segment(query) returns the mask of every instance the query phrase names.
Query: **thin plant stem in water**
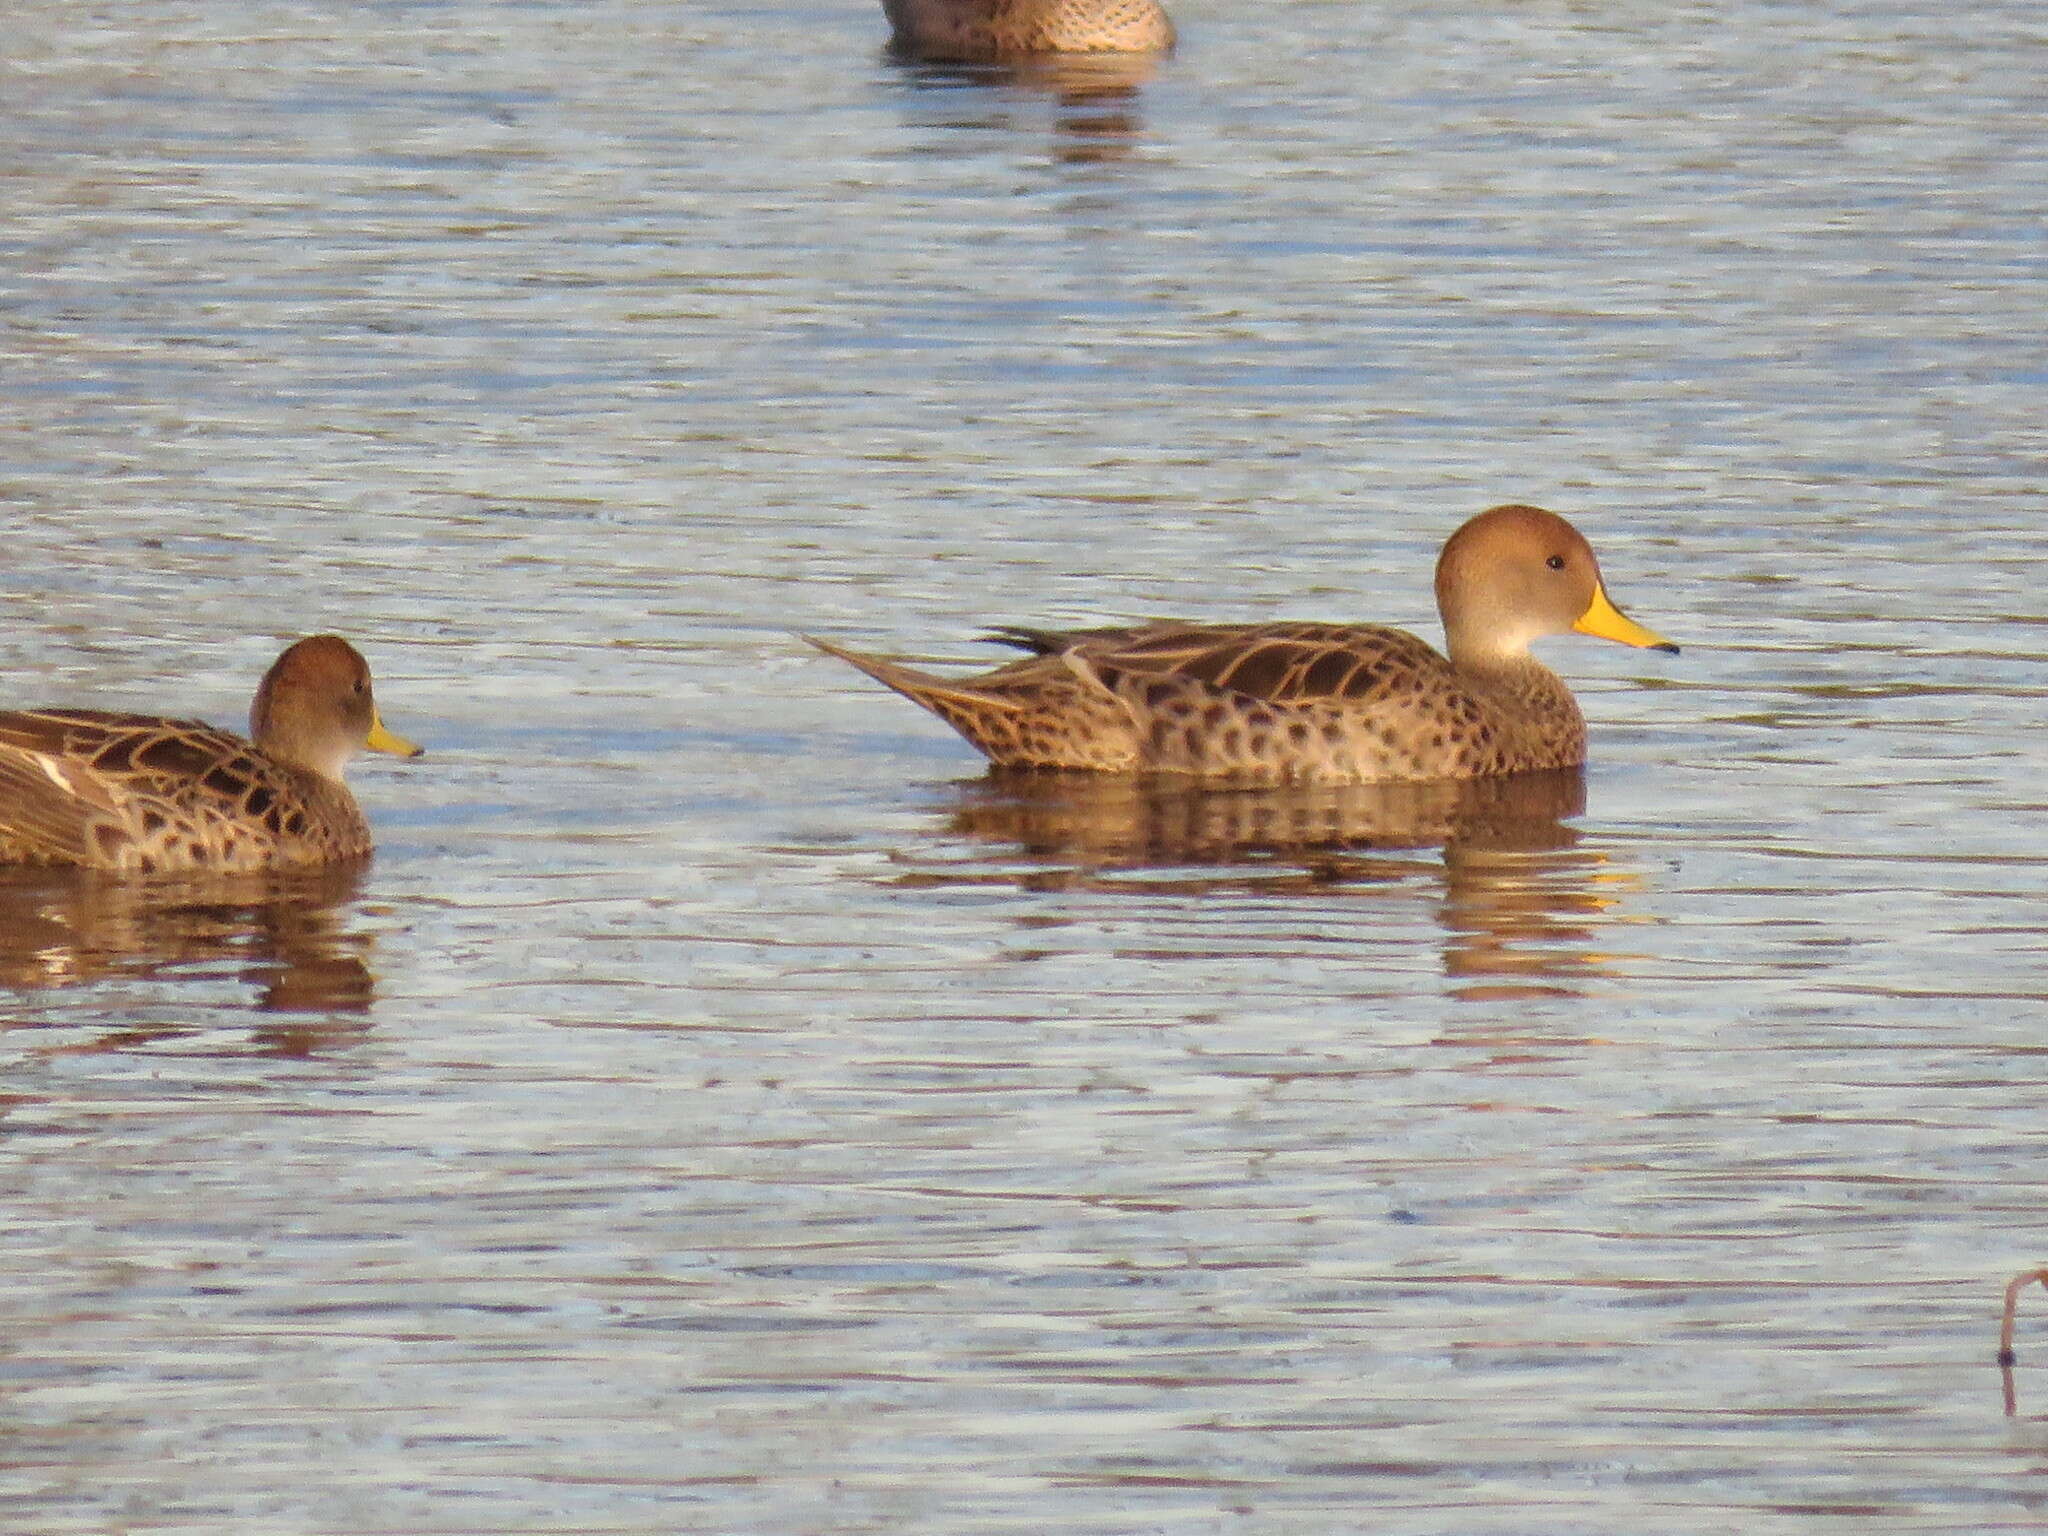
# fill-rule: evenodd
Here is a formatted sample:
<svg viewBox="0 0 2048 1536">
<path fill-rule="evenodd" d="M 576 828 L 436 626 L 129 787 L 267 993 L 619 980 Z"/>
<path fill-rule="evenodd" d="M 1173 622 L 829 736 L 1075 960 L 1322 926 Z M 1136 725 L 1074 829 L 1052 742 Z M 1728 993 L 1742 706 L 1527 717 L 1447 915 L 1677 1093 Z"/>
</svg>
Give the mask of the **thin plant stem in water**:
<svg viewBox="0 0 2048 1536">
<path fill-rule="evenodd" d="M 2039 1281 L 2044 1287 L 2048 1287 L 2048 1267 L 2020 1273 L 2011 1279 L 2005 1287 L 2000 1343 L 1997 1358 L 2002 1374 L 2005 1415 L 2015 1417 L 2017 1409 L 2014 1369 L 2016 1362 L 2014 1346 L 2015 1317 L 2019 1293 L 2031 1282 Z"/>
</svg>

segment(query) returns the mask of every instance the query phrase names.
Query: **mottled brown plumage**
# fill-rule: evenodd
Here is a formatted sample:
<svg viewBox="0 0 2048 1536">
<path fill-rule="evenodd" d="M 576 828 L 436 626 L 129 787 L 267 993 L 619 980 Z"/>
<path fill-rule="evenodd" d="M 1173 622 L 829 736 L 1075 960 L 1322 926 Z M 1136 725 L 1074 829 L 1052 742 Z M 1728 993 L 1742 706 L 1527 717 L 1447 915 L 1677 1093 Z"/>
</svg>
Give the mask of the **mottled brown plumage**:
<svg viewBox="0 0 2048 1536">
<path fill-rule="evenodd" d="M 1620 614 L 1605 596 L 1593 551 L 1568 521 L 1538 508 L 1511 504 L 1479 515 L 1451 536 L 1438 562 L 1436 585 L 1449 656 L 1404 631 L 1379 626 L 1289 622 L 1228 626 L 1175 623 L 1065 632 L 1007 628 L 994 637 L 1034 652 L 1033 656 L 958 682 L 812 640 L 935 713 L 1000 766 L 1177 773 L 1236 780 L 1347 783 L 1466 778 L 1574 766 L 1584 761 L 1584 720 L 1565 682 L 1528 653 L 1532 639 L 1573 629 L 1641 646 L 1677 649 Z"/>
<path fill-rule="evenodd" d="M 1155 52 L 1172 48 L 1175 38 L 1173 26 L 1157 0 L 883 0 L 884 11 L 893 28 L 894 48 L 927 59 L 968 61 L 1001 60 L 1048 53 L 1097 52 Z"/>
<path fill-rule="evenodd" d="M 351 645 L 335 636 L 314 636 L 287 648 L 265 676 L 251 708 L 251 740 L 203 723 L 144 715 L 61 708 L 0 712 L 0 862 L 79 866 L 133 872 L 205 869 L 236 871 L 319 864 L 363 856 L 371 850 L 370 832 L 340 774 L 347 759 L 362 747 L 413 757 L 421 750 L 384 729 L 376 714 L 367 666 Z"/>
</svg>

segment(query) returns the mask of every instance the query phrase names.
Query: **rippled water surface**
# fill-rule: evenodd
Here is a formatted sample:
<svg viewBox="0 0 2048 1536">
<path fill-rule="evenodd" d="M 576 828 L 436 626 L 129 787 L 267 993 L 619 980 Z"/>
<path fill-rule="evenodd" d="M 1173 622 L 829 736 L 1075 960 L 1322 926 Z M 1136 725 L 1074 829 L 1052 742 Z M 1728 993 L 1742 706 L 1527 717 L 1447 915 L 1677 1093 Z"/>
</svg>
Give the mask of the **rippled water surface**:
<svg viewBox="0 0 2048 1536">
<path fill-rule="evenodd" d="M 2022 1313 L 2019 1419 L 2002 1417 L 1992 1359 L 1999 1283 L 2048 1256 L 2042 429 L 2047 24 L 2032 1 L 1464 6 L 1181 0 L 1181 52 L 1149 69 L 984 75 L 891 62 L 877 5 L 831 3 L 23 4 L 0 63 L 0 466 L 9 696 L 237 717 L 282 636 L 337 628 L 369 654 L 386 718 L 430 755 L 357 768 L 378 858 L 313 881 L 137 886 L 29 875 L 0 880 L 3 1524 L 26 1533 L 2034 1531 L 2048 1516 L 2048 1318 Z M 791 637 L 801 630 L 942 665 L 982 663 L 981 625 L 1299 616 L 1432 625 L 1428 565 L 1458 520 L 1508 498 L 1556 506 L 1593 537 L 1618 602 L 1687 647 L 1677 658 L 1553 640 L 1593 727 L 1588 771 L 1466 794 L 1197 795 L 1171 786 L 994 780 L 944 727 Z"/>
</svg>

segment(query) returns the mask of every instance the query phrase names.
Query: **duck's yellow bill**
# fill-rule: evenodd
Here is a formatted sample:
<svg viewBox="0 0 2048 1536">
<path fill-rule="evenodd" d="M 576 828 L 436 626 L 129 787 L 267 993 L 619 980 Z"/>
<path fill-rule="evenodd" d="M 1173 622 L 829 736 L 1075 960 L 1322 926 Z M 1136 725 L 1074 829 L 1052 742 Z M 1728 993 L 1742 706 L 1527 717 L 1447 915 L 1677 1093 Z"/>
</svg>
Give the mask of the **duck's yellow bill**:
<svg viewBox="0 0 2048 1536">
<path fill-rule="evenodd" d="M 1597 586 L 1587 609 L 1572 626 L 1575 631 L 1643 648 L 1649 648 L 1676 654 L 1680 647 L 1628 618 L 1613 605 L 1602 587 Z"/>
<path fill-rule="evenodd" d="M 371 728 L 365 742 L 366 749 L 405 758 L 413 758 L 423 754 L 424 749 L 391 731 L 383 723 L 380 717 L 373 713 Z"/>
</svg>

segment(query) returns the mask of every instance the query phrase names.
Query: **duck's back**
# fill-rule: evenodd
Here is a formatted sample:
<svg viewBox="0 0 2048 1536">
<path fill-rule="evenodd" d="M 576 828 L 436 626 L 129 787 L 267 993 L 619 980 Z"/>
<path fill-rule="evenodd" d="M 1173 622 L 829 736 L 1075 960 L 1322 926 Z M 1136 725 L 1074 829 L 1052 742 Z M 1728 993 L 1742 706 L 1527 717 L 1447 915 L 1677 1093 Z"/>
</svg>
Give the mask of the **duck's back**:
<svg viewBox="0 0 2048 1536">
<path fill-rule="evenodd" d="M 1169 623 L 1124 630 L 1010 636 L 1115 697 L 1128 715 L 1133 768 L 1219 777 L 1340 782 L 1457 778 L 1504 771 L 1506 729 L 1498 711 L 1435 649 L 1406 631 L 1384 626 L 1299 623 L 1223 626 Z"/>
<path fill-rule="evenodd" d="M 365 855 L 371 847 L 368 829 L 347 787 L 261 752 L 241 736 L 199 722 L 90 710 L 48 709 L 0 712 L 0 862 L 71 865 L 139 872 L 202 868 L 235 871 L 329 862 Z"/>
<path fill-rule="evenodd" d="M 894 30 L 894 45 L 905 51 L 936 59 L 989 60 L 1049 53 L 1158 51 L 1173 47 L 1175 32 L 1158 0 L 883 0 L 883 8 Z"/>
<path fill-rule="evenodd" d="M 1416 635 L 1390 626 L 1301 622 L 1230 625 L 1160 622 L 1137 627 L 1052 631 L 1016 627 L 996 630 L 995 637 L 1045 655 L 1074 654 L 1113 669 L 1186 678 L 1276 703 L 1340 700 L 1390 702 L 1457 684 L 1448 660 Z"/>
</svg>

